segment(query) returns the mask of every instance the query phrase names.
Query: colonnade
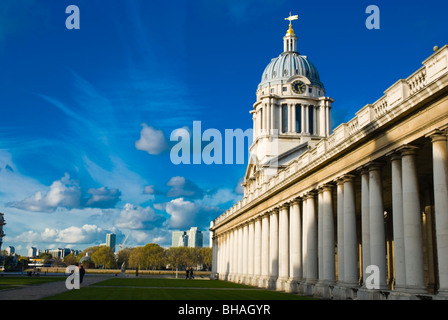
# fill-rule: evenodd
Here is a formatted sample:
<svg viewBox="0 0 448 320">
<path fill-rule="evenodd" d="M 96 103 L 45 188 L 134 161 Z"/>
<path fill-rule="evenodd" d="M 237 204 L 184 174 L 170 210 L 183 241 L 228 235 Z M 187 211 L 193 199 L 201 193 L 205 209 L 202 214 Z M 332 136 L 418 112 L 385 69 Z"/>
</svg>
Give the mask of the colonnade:
<svg viewBox="0 0 448 320">
<path fill-rule="evenodd" d="M 324 101 L 317 104 L 303 103 L 263 103 L 259 105 L 256 111 L 253 111 L 253 126 L 255 132 L 268 132 L 277 129 L 280 134 L 306 134 L 324 137 L 330 135 L 330 111 L 331 103 Z"/>
<path fill-rule="evenodd" d="M 216 259 L 216 271 L 221 279 L 244 283 L 267 288 L 337 299 L 389 299 L 416 298 L 426 295 L 432 295 L 436 298 L 448 298 L 448 159 L 446 130 L 436 130 L 425 136 L 425 143 L 433 156 L 424 153 L 421 146 L 403 145 L 384 156 L 369 162 L 350 172 L 345 172 L 329 181 L 323 181 L 315 187 L 295 194 L 281 203 L 264 211 L 260 212 L 224 231 L 213 236 Z M 417 159 L 429 163 L 427 169 L 432 171 L 429 180 L 434 227 L 422 225 L 423 207 L 429 203 L 422 203 L 422 179 Z M 436 283 L 433 289 L 428 287 L 429 273 Z M 429 244 L 425 237 L 425 232 L 434 237 L 434 244 Z M 425 263 L 429 258 L 434 270 L 425 270 Z M 386 216 L 390 217 L 391 231 L 386 227 Z M 385 190 L 389 191 L 387 209 L 385 202 Z M 393 250 L 388 249 L 389 244 L 393 246 Z M 387 180 L 383 175 L 387 170 Z"/>
</svg>

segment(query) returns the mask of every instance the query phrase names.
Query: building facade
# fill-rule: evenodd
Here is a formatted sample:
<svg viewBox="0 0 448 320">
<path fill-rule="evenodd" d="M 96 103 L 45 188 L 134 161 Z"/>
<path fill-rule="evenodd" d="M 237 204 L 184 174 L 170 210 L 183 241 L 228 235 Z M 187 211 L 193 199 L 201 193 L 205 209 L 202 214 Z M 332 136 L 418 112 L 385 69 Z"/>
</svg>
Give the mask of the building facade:
<svg viewBox="0 0 448 320">
<path fill-rule="evenodd" d="M 116 242 L 116 234 L 110 233 L 108 234 L 106 234 L 106 246 L 108 246 L 115 254 Z"/>
<path fill-rule="evenodd" d="M 448 299 L 448 157 L 447 144 L 448 122 L 448 45 L 434 49 L 434 53 L 423 62 L 423 66 L 407 78 L 399 80 L 386 90 L 380 99 L 361 108 L 348 123 L 343 123 L 330 132 L 331 106 L 333 99 L 325 96 L 325 90 L 318 73 L 307 57 L 297 53 L 297 39 L 291 25 L 284 39 L 284 52 L 267 66 L 257 90 L 257 99 L 253 109 L 254 140 L 250 148 L 251 156 L 244 180 L 244 198 L 210 223 L 213 251 L 213 276 L 225 280 L 331 299 Z"/>
<path fill-rule="evenodd" d="M 191 248 L 199 247 L 203 247 L 203 235 L 201 231 L 199 231 L 197 227 L 191 227 L 190 230 L 186 231 L 173 231 L 172 234 L 172 247 L 193 247 Z"/>
</svg>

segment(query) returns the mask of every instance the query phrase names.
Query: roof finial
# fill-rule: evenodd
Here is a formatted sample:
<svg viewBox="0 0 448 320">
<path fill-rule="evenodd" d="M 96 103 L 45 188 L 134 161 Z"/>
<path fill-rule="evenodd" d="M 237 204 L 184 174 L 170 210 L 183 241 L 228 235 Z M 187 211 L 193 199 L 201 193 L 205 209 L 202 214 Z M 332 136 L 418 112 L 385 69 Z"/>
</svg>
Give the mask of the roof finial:
<svg viewBox="0 0 448 320">
<path fill-rule="evenodd" d="M 290 14 L 288 18 L 285 18 L 285 20 L 289 20 L 290 24 L 289 22 L 289 28 L 287 32 L 287 34 L 292 34 L 292 35 L 294 34 L 294 30 L 292 28 L 292 20 L 298 20 L 298 15 L 296 15 L 292 16 L 290 11 Z"/>
</svg>

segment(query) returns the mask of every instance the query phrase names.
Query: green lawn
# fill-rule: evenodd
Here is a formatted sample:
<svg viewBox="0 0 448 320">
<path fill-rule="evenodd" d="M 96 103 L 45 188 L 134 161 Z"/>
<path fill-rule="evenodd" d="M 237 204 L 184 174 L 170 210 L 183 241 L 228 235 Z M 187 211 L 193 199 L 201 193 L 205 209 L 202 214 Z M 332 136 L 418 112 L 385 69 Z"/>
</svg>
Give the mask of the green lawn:
<svg viewBox="0 0 448 320">
<path fill-rule="evenodd" d="M 88 287 L 83 287 L 79 290 L 71 290 L 45 299 L 47 300 L 303 300 L 308 298 L 286 293 L 260 289 L 230 282 L 211 280 L 198 280 L 143 278 L 112 278 Z"/>
<path fill-rule="evenodd" d="M 60 281 L 65 281 L 66 277 L 53 277 L 49 276 L 41 277 L 16 276 L 15 276 L 0 276 L 0 290 L 6 289 L 10 289 L 18 287 L 33 285 L 51 282 Z"/>
</svg>

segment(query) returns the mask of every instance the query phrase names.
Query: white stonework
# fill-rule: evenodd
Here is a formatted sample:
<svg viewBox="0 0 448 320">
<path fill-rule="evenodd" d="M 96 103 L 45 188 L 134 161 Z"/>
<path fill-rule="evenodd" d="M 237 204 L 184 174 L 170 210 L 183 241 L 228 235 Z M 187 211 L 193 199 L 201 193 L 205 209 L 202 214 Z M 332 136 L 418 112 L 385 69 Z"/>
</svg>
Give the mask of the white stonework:
<svg viewBox="0 0 448 320">
<path fill-rule="evenodd" d="M 297 39 L 291 27 L 284 38 L 284 52 L 269 64 L 258 87 L 252 113 L 255 134 L 250 150 L 252 155 L 245 174 L 243 199 L 211 222 L 213 250 L 213 277 L 272 289 L 333 299 L 448 299 L 448 45 L 438 49 L 423 62 L 423 66 L 406 79 L 401 79 L 386 90 L 380 99 L 361 108 L 352 120 L 341 124 L 330 133 L 332 99 L 325 96 L 325 89 L 314 66 L 297 52 Z M 379 272 L 374 288 L 366 268 L 373 264 Z"/>
</svg>

